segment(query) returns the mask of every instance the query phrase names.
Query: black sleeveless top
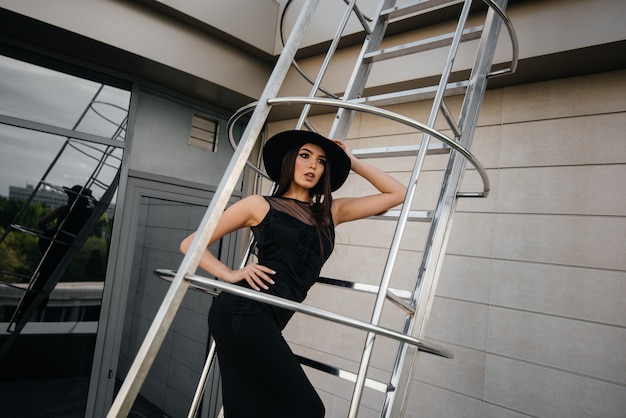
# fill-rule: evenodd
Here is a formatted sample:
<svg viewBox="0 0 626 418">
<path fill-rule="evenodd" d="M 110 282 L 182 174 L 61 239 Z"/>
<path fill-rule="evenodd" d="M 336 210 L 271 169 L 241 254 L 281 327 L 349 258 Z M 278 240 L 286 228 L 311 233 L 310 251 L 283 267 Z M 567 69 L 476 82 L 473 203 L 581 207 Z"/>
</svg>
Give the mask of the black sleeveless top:
<svg viewBox="0 0 626 418">
<path fill-rule="evenodd" d="M 310 204 L 293 199 L 273 196 L 265 198 L 270 205 L 270 209 L 262 221 L 257 225 L 251 228 L 255 236 L 256 242 L 256 255 L 258 259 L 258 264 L 271 268 L 277 273 L 271 277 L 276 282 L 263 292 L 300 302 L 304 300 L 308 291 L 317 279 L 324 263 L 333 251 L 335 234 L 332 220 L 328 220 L 327 227 L 317 228 Z M 292 316 L 294 312 L 276 307 L 272 307 L 282 328 Z"/>
</svg>

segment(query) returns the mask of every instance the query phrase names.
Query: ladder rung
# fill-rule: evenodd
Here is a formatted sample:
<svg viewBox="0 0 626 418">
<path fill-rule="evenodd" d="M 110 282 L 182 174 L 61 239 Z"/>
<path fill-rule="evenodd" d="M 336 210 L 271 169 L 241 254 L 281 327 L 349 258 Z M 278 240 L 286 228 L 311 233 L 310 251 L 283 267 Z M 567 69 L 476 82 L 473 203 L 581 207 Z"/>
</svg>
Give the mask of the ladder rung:
<svg viewBox="0 0 626 418">
<path fill-rule="evenodd" d="M 409 315 L 414 316 L 416 309 L 404 298 L 399 297 L 394 291 L 388 290 L 387 295 L 386 295 L 389 300 L 402 309 Z"/>
<path fill-rule="evenodd" d="M 356 380 L 357 375 L 349 371 L 314 360 L 298 355 L 296 355 L 301 364 L 327 373 L 338 377 L 344 380 L 354 383 Z M 383 393 L 390 391 L 390 385 L 369 378 L 365 378 L 365 386 L 376 391 Z"/>
<path fill-rule="evenodd" d="M 364 59 L 365 62 L 375 62 L 399 57 L 426 51 L 446 46 L 451 45 L 455 34 L 453 32 L 434 37 L 384 49 L 365 54 Z M 462 42 L 478 39 L 482 35 L 483 25 L 470 28 L 464 30 L 461 37 Z"/>
<path fill-rule="evenodd" d="M 362 292 L 367 293 L 377 294 L 379 290 L 379 286 L 372 285 L 361 283 L 348 281 L 344 280 L 325 277 L 319 276 L 316 283 L 320 283 L 328 285 L 332 285 L 351 289 Z M 412 293 L 406 290 L 392 289 L 387 290 L 392 293 L 399 298 L 408 299 L 412 297 Z"/>
<path fill-rule="evenodd" d="M 155 275 L 171 283 L 176 275 L 176 271 L 167 269 L 155 269 L 153 272 Z M 216 289 L 209 288 L 199 285 L 195 283 L 191 282 L 188 287 L 207 293 L 212 296 L 217 296 L 220 292 Z"/>
<path fill-rule="evenodd" d="M 372 106 L 383 106 L 425 100 L 434 98 L 437 92 L 438 86 L 430 86 L 419 88 L 390 93 L 359 98 L 350 101 L 351 103 L 362 104 L 366 104 Z M 447 84 L 445 89 L 444 96 L 451 96 L 463 94 L 467 90 L 468 81 L 461 81 Z"/>
<path fill-rule="evenodd" d="M 431 221 L 433 216 L 433 211 L 410 211 L 407 219 L 408 221 L 427 222 Z M 389 220 L 398 219 L 400 214 L 400 210 L 390 210 L 378 215 L 372 216 L 367 219 L 374 219 Z"/>
<path fill-rule="evenodd" d="M 451 6 L 464 2 L 466 0 L 414 0 L 414 1 L 381 11 L 380 16 L 385 17 L 390 20 L 410 15 L 413 16 L 426 13 L 426 12 Z"/>
<path fill-rule="evenodd" d="M 352 152 L 355 156 L 361 159 L 397 157 L 416 156 L 420 149 L 420 144 L 414 145 L 381 147 L 353 150 Z M 445 154 L 450 152 L 450 147 L 443 143 L 435 142 L 428 145 L 427 155 Z"/>
</svg>

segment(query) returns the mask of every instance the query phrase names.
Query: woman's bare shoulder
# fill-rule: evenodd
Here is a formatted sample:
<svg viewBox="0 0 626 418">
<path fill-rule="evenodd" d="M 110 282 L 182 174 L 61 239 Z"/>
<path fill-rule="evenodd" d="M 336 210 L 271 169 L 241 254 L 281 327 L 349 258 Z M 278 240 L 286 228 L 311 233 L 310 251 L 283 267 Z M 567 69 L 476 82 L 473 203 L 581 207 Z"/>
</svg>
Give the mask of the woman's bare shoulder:
<svg viewBox="0 0 626 418">
<path fill-rule="evenodd" d="M 261 222 L 269 210 L 269 204 L 263 195 L 251 195 L 242 199 L 233 205 L 232 207 L 237 207 L 237 210 L 247 214 L 249 220 L 248 225 L 250 226 L 255 225 Z"/>
<path fill-rule="evenodd" d="M 242 198 L 240 202 L 251 207 L 267 207 L 270 205 L 269 204 L 264 196 L 256 194 Z"/>
</svg>

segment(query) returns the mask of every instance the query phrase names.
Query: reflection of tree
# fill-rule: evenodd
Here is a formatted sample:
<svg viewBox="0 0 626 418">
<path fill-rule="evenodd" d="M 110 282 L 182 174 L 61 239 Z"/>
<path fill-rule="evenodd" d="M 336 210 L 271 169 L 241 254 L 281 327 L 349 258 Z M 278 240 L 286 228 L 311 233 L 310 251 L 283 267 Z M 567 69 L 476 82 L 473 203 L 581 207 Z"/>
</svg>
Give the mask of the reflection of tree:
<svg viewBox="0 0 626 418">
<path fill-rule="evenodd" d="M 97 223 L 88 239 L 68 267 L 62 281 L 93 281 L 104 280 L 112 222 L 104 214 Z M 0 272 L 7 272 L 12 274 L 0 274 L 0 280 L 8 283 L 29 282 L 20 276 L 30 277 L 41 259 L 41 255 L 37 244 L 38 240 L 36 236 L 29 234 L 9 234 L 0 245 Z M 2 235 L 24 203 L 23 201 L 11 200 L 0 196 L 0 235 Z M 38 220 L 51 211 L 51 209 L 38 203 L 31 203 L 22 216 L 21 221 L 22 225 L 31 228 L 36 228 Z"/>
<path fill-rule="evenodd" d="M 29 243 L 18 243 L 18 241 L 24 241 L 23 237 L 30 241 L 30 247 L 36 248 L 37 242 L 36 237 L 13 234 L 6 237 L 8 238 L 0 245 L 0 272 L 10 272 L 17 275 L 2 274 L 0 280 L 5 282 L 12 283 L 20 281 L 18 275 L 27 275 L 30 271 L 28 267 L 30 263 L 28 262 L 27 257 L 23 250 L 29 246 Z M 0 234 L 4 233 L 4 228 L 0 227 Z"/>
<path fill-rule="evenodd" d="M 23 206 L 25 201 L 21 200 L 9 199 L 0 195 L 0 226 L 6 229 L 14 219 L 16 215 Z M 20 221 L 24 226 L 33 228 L 37 226 L 37 222 L 46 214 L 50 212 L 50 208 L 44 206 L 40 203 L 32 203 L 25 209 Z"/>
<path fill-rule="evenodd" d="M 107 259 L 108 243 L 106 239 L 92 235 L 87 240 L 66 271 L 63 281 L 99 281 L 104 280 Z"/>
<path fill-rule="evenodd" d="M 20 275 L 30 276 L 37 266 L 41 257 L 37 244 L 38 240 L 37 237 L 29 234 L 9 234 L 6 238 L 0 245 L 0 271 L 14 273 L 11 275 L 4 274 L 0 280 L 11 283 L 24 281 L 20 279 Z M 0 228 L 3 234 L 18 212 L 24 206 L 24 201 L 9 199 L 0 196 Z M 40 218 L 51 210 L 39 203 L 31 203 L 25 210 L 22 216 L 24 226 L 34 228 Z"/>
</svg>

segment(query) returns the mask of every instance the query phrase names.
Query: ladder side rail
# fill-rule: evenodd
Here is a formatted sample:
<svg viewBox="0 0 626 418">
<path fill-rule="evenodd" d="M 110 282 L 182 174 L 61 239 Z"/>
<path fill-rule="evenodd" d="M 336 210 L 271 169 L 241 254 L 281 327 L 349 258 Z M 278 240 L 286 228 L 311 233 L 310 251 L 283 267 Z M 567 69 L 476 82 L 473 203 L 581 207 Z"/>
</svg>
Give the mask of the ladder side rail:
<svg viewBox="0 0 626 418">
<path fill-rule="evenodd" d="M 379 286 L 379 292 L 376 297 L 370 321 L 371 323 L 378 324 L 382 314 L 382 310 L 391 278 L 391 274 L 400 248 L 400 243 L 403 236 L 410 208 L 410 203 L 414 199 L 417 181 L 421 170 L 421 163 L 425 159 L 429 136 L 425 133 L 409 183 L 407 191 L 396 226 Z M 368 332 L 362 353 L 349 411 L 348 418 L 356 418 L 363 393 L 364 384 L 373 351 L 376 334 Z"/>
<path fill-rule="evenodd" d="M 203 218 L 189 251 L 184 257 L 180 267 L 157 313 L 118 393 L 107 416 L 110 418 L 127 416 L 155 358 L 189 285 L 184 278 L 185 274 L 195 272 L 202 254 L 208 243 L 231 194 L 234 189 L 270 111 L 270 106 L 266 101 L 277 94 L 306 31 L 319 0 L 307 0 L 303 7 L 265 88 L 242 137 L 241 141 L 223 175 L 215 194 Z"/>
<path fill-rule="evenodd" d="M 480 107 L 485 94 L 487 82 L 487 74 L 491 65 L 502 21 L 495 16 L 495 12 L 491 8 L 488 13 L 486 27 L 488 28 L 480 43 L 475 65 L 473 69 L 467 94 L 463 104 L 459 121 L 462 132 L 460 143 L 466 147 L 471 146 L 479 115 Z M 447 202 L 456 200 L 465 168 L 465 160 L 453 151 L 450 157 L 450 162 L 447 170 L 449 174 L 439 199 L 438 208 L 435 213 L 436 220 L 438 211 L 442 217 L 448 217 L 447 212 L 453 213 L 456 204 Z M 430 260 L 420 270 L 424 275 L 423 279 L 418 277 L 418 281 L 426 283 L 431 282 L 430 286 L 433 291 L 428 294 L 426 306 L 431 307 L 434 294 L 434 288 L 435 280 L 441 267 L 449 230 L 448 225 L 443 233 L 433 233 L 433 247 L 439 247 L 438 255 L 435 260 Z M 423 335 L 428 316 L 429 310 L 423 310 L 416 318 L 420 323 L 417 335 Z M 496 0 L 505 7 L 508 0 Z M 447 224 L 451 224 L 451 220 Z"/>
<path fill-rule="evenodd" d="M 429 244 L 423 258 L 423 262 L 418 272 L 413 304 L 417 310 L 415 317 L 407 317 L 405 324 L 405 331 L 418 336 L 424 335 L 429 313 L 433 303 L 435 290 L 440 273 L 447 244 L 466 161 L 456 152 L 452 152 L 446 171 L 446 179 L 439 198 L 436 211 L 428 240 Z M 486 88 L 487 76 L 495 50 L 501 22 L 493 17 L 493 12 L 488 12 L 484 33 L 481 39 L 477 55 L 470 79 L 470 86 L 463 104 L 459 123 L 462 131 L 460 141 L 463 145 L 471 146 L 480 108 Z M 401 390 L 405 393 L 394 395 L 406 400 L 412 376 L 413 367 L 406 367 L 395 378 L 397 391 Z M 409 359 L 408 364 L 414 364 L 418 352 L 405 345 L 398 351 L 399 363 L 405 362 Z M 406 405 L 393 402 L 388 410 L 386 417 L 401 416 Z M 499 0 L 504 8 L 507 0 Z M 413 330 L 417 324 L 417 333 Z"/>
<path fill-rule="evenodd" d="M 439 274 L 444 256 L 443 252 L 446 247 L 457 201 L 456 194 L 456 189 L 460 184 L 461 178 L 456 182 L 452 182 L 451 173 L 456 170 L 452 168 L 460 165 L 464 168 L 464 159 L 458 159 L 458 153 L 453 152 L 457 155 L 450 157 L 449 165 L 446 171 L 446 176 L 451 177 L 444 181 L 445 185 L 442 190 L 427 240 L 427 252 L 425 251 L 419 271 L 413 298 L 410 305 L 415 307 L 415 315 L 406 315 L 403 332 L 412 334 L 418 316 L 424 318 L 423 322 L 425 328 L 425 321 L 430 313 Z M 392 373 L 391 384 L 396 390 L 387 394 L 381 416 L 387 418 L 403 416 L 417 354 L 416 350 L 406 344 L 400 344 Z M 426 286 L 424 276 L 434 263 L 433 273 L 434 279 Z M 430 297 L 426 302 L 421 300 L 425 293 Z M 438 252 L 435 247 L 441 248 Z"/>
<path fill-rule="evenodd" d="M 470 10 L 472 1 L 470 0 L 465 1 L 465 2 L 459 18 L 452 42 L 449 49 L 446 62 L 444 66 L 438 87 L 433 102 L 427 125 L 432 128 L 435 126 L 436 119 L 442 106 L 443 99 L 451 72 L 453 67 L 455 58 L 459 48 L 463 35 L 464 29 Z M 427 141 L 422 146 L 427 147 L 428 145 Z"/>
<path fill-rule="evenodd" d="M 428 127 L 433 128 L 435 124 L 439 111 L 447 108 L 443 103 L 443 99 L 448 81 L 450 75 L 454 64 L 454 60 L 460 44 L 465 24 L 469 15 L 471 4 L 471 0 L 467 0 L 464 4 L 461 14 L 459 18 L 451 46 L 449 50 L 447 58 L 432 105 L 431 110 L 427 124 Z M 410 187 L 415 188 L 425 159 L 426 153 L 419 152 L 414 167 L 414 172 L 418 172 L 414 183 L 412 178 Z M 430 137 L 429 133 L 425 133 L 420 147 L 420 151 L 423 149 L 428 148 Z M 410 206 L 412 199 L 406 199 L 404 204 Z M 457 128 L 453 133 L 457 134 L 459 130 Z M 437 217 L 435 212 L 433 218 Z M 392 269 L 393 265 L 388 268 Z"/>
<path fill-rule="evenodd" d="M 361 49 L 342 100 L 350 100 L 358 98 L 363 92 L 366 82 L 372 67 L 372 63 L 366 63 L 364 58 L 366 54 L 378 48 L 381 43 L 388 25 L 388 19 L 380 17 L 382 11 L 395 5 L 396 0 L 381 0 L 377 8 L 375 25 L 371 32 L 367 37 Z M 339 108 L 329 132 L 329 137 L 345 139 L 354 113 L 344 108 Z"/>
<path fill-rule="evenodd" d="M 210 346 L 209 352 L 202 371 L 199 384 L 196 389 L 188 415 L 188 418 L 195 418 L 198 412 L 205 390 L 207 382 L 210 376 L 210 372 L 213 361 L 215 357 L 216 351 L 216 342 L 212 339 Z"/>
<path fill-rule="evenodd" d="M 376 298 L 371 318 L 371 322 L 375 324 L 379 323 L 392 274 L 408 217 L 408 213 L 416 191 L 417 185 L 427 153 L 430 137 L 429 133 L 424 133 L 422 140 L 409 182 L 409 186 L 401 210 L 383 272 L 380 285 L 380 292 Z M 471 5 L 471 1 L 466 1 L 460 16 L 451 46 L 449 50 L 447 59 L 432 106 L 427 126 L 432 129 L 436 121 L 450 73 L 451 73 L 457 51 L 460 44 L 463 31 Z M 376 335 L 369 332 L 366 338 L 353 395 L 349 412 L 349 418 L 356 417 L 360 403 L 365 379 L 373 351 L 374 342 Z M 386 398 L 395 396 L 395 391 L 391 391 L 386 394 Z"/>
<path fill-rule="evenodd" d="M 381 411 L 380 417 L 391 418 L 404 416 L 409 392 L 410 386 L 401 379 L 404 376 L 412 376 L 412 370 L 414 366 L 417 355 L 416 349 L 408 344 L 401 343 L 398 349 L 390 380 L 390 384 L 394 389 L 394 395 L 390 397 L 388 393 L 385 397 Z M 406 315 L 405 320 L 405 329 L 408 329 L 408 324 L 412 319 L 414 315 Z"/>
<path fill-rule="evenodd" d="M 334 36 L 334 37 L 324 59 L 315 81 L 313 84 L 309 96 L 314 97 L 320 86 L 321 82 L 325 75 L 331 60 L 335 53 L 349 19 L 355 6 L 356 0 L 350 0 Z M 297 122 L 295 129 L 299 130 L 303 125 L 310 111 L 311 105 L 307 103 L 304 107 Z"/>
</svg>

